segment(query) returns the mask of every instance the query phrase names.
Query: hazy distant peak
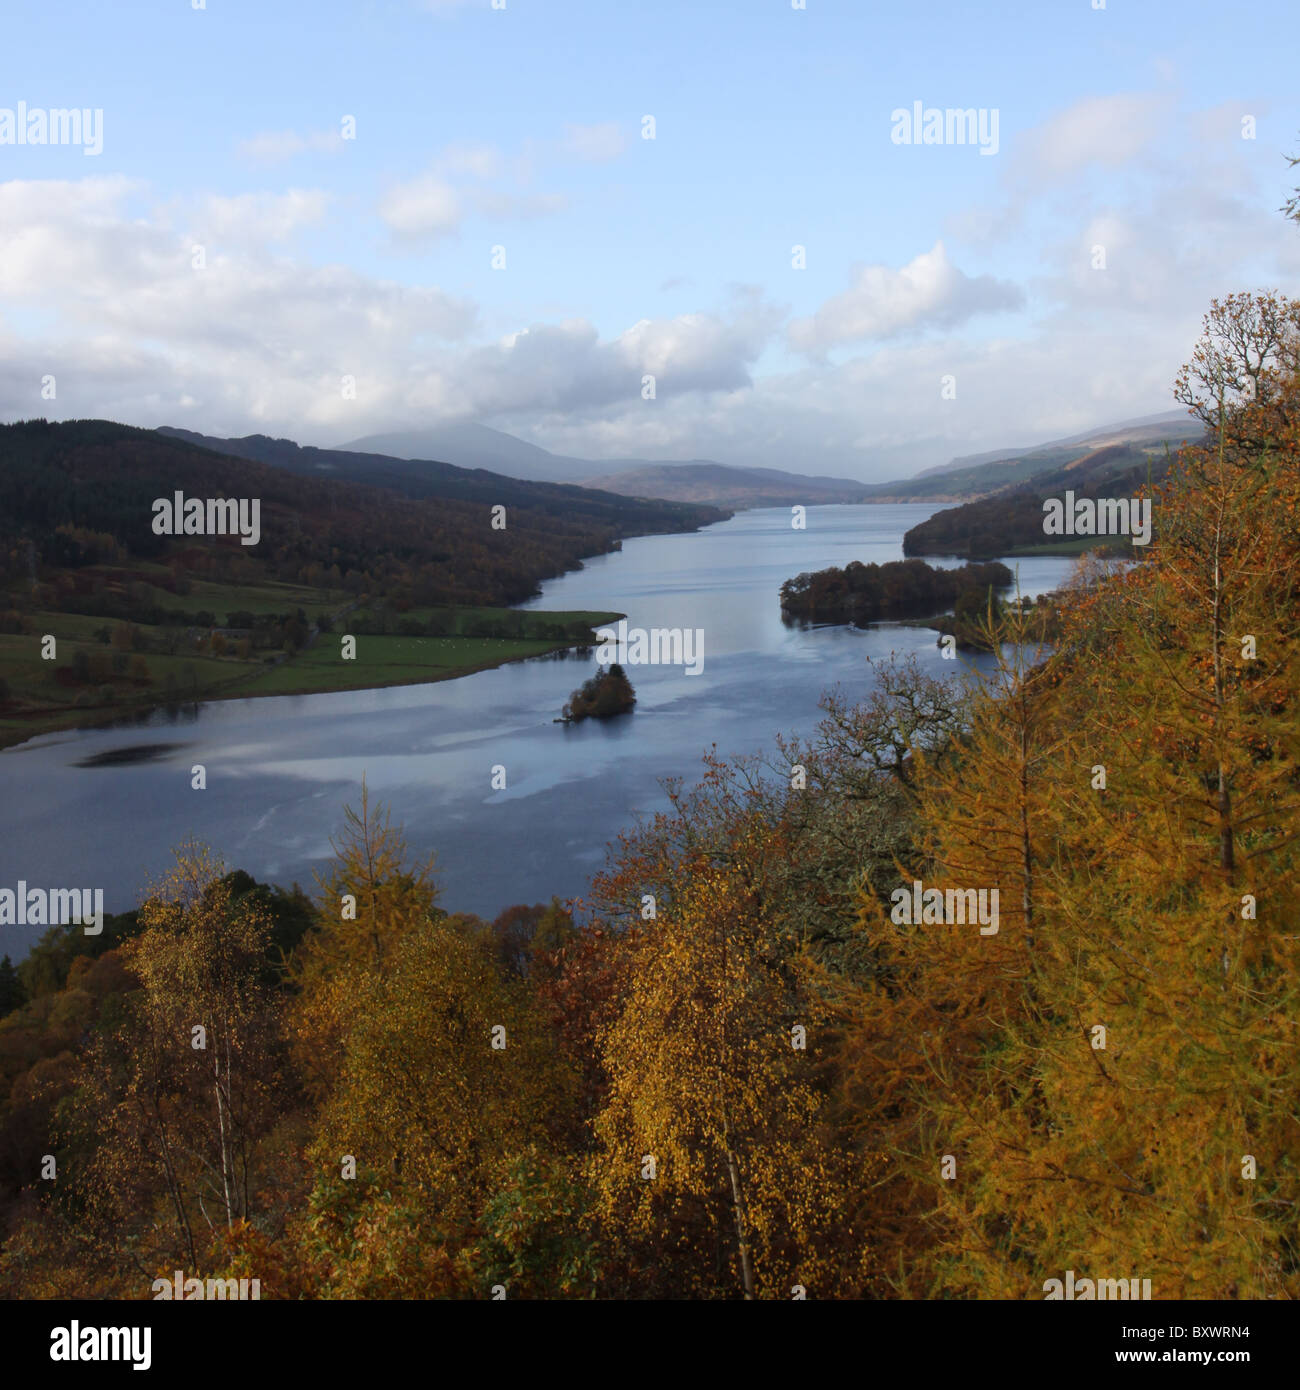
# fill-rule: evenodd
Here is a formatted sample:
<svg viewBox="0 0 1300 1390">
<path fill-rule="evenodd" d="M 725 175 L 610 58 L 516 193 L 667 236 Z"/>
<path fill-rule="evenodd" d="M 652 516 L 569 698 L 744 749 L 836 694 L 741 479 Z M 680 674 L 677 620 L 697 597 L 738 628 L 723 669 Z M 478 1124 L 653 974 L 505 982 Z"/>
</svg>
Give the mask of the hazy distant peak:
<svg viewBox="0 0 1300 1390">
<path fill-rule="evenodd" d="M 398 458 L 441 461 L 467 468 L 482 468 L 512 476 L 537 481 L 583 481 L 608 465 L 559 455 L 509 434 L 475 422 L 466 421 L 428 427 L 370 434 L 338 446 L 342 450 L 380 454 Z"/>
<path fill-rule="evenodd" d="M 1156 443 L 1164 439 L 1174 442 L 1198 437 L 1203 431 L 1201 425 L 1192 419 L 1185 410 L 1178 409 L 1110 423 L 1068 436 L 1027 446 L 1006 447 L 953 458 L 949 463 L 925 469 L 914 476 L 923 478 L 975 467 L 982 464 L 1022 458 L 1029 455 L 1072 446 L 1090 444 L 1096 446 L 1126 443 Z"/>
</svg>

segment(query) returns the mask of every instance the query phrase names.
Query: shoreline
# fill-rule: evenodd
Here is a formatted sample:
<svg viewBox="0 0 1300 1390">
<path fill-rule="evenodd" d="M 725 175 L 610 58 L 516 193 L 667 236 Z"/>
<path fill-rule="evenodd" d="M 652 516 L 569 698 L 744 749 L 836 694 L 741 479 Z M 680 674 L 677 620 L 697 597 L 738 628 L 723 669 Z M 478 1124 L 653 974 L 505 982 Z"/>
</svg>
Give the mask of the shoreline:
<svg viewBox="0 0 1300 1390">
<path fill-rule="evenodd" d="M 271 699 L 385 689 L 410 685 L 437 684 L 520 662 L 542 659 L 561 651 L 575 651 L 592 644 L 575 641 L 550 645 L 539 651 L 493 658 L 469 665 L 444 668 L 414 676 L 372 680 L 354 684 L 304 686 L 270 691 L 240 691 L 237 685 L 263 673 L 259 671 L 236 677 L 226 684 L 184 700 L 153 700 L 123 708 L 118 715 L 106 717 L 103 710 L 78 712 L 71 711 L 32 722 L 38 726 L 30 729 L 0 728 L 0 753 L 19 748 L 46 735 L 77 730 L 105 730 L 135 722 L 143 723 L 152 715 L 169 708 L 183 708 L 231 700 Z M 627 616 L 623 614 L 608 614 L 614 621 Z"/>
</svg>

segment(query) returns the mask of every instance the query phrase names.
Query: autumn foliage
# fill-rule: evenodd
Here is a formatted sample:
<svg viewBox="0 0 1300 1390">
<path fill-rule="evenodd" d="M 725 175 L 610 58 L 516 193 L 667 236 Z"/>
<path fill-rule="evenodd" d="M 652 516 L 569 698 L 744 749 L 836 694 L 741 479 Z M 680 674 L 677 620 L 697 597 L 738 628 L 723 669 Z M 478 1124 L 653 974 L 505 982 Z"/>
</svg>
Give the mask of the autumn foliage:
<svg viewBox="0 0 1300 1390">
<path fill-rule="evenodd" d="M 491 924 L 441 907 L 436 878 L 363 789 L 310 906 L 233 874 L 192 845 L 108 947 L 49 943 L 7 989 L 10 1011 L 0 1024 L 1 1289 L 8 1294 L 149 1297 L 152 1279 L 172 1273 L 260 1277 L 266 1298 L 737 1298 L 1037 1297 L 1063 1272 L 1150 1279 L 1157 1298 L 1286 1298 L 1300 1295 L 1300 984 L 1300 710 L 1300 317 L 1294 303 L 1265 295 L 1218 302 L 1177 391 L 1211 428 L 1207 444 L 1181 450 L 1154 496 L 1154 542 L 1136 562 L 1083 560 L 1048 649 L 1019 605 L 988 606 L 976 664 L 941 681 L 908 660 L 877 667 L 863 690 L 827 692 L 818 732 L 749 759 L 708 758 L 697 784 L 670 786 L 670 808 L 619 839 L 583 902 L 515 906 Z M 896 911 L 914 887 L 997 898 L 994 928 Z"/>
</svg>

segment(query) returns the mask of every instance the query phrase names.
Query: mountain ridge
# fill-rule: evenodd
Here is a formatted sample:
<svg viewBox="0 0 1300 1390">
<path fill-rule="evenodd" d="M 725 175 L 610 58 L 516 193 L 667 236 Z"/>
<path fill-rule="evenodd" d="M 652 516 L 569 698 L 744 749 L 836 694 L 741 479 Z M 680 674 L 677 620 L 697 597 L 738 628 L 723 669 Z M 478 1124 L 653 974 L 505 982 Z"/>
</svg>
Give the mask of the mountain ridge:
<svg viewBox="0 0 1300 1390">
<path fill-rule="evenodd" d="M 334 448 L 320 448 L 254 434 L 234 441 L 165 426 L 159 430 L 235 454 L 277 463 L 300 472 L 329 472 L 422 495 L 420 479 L 508 478 L 522 484 L 588 489 L 632 499 L 734 510 L 802 505 L 920 502 L 959 505 L 1015 488 L 1041 474 L 1056 471 L 1100 446 L 1121 445 L 1153 454 L 1199 436 L 1201 426 L 1178 410 L 1113 422 L 1039 444 L 954 457 L 949 463 L 922 470 L 912 477 L 871 484 L 857 479 L 698 459 L 682 461 L 623 458 L 598 461 L 557 454 L 505 432 L 473 422 L 371 434 Z"/>
</svg>

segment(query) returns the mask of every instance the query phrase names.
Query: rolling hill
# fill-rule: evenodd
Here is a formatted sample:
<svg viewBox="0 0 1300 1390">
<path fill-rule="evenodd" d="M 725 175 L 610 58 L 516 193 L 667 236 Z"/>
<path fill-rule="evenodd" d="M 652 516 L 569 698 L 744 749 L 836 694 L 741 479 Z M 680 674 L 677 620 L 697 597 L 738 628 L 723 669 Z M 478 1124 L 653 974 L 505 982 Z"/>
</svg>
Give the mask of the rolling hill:
<svg viewBox="0 0 1300 1390">
<path fill-rule="evenodd" d="M 467 469 L 483 469 L 519 479 L 554 482 L 582 482 L 609 469 L 607 464 L 555 454 L 509 434 L 474 422 L 460 422 L 421 429 L 371 434 L 340 445 L 335 451 L 379 455 L 406 460 L 445 460 Z"/>
<path fill-rule="evenodd" d="M 305 477 L 379 487 L 413 498 L 520 507 L 566 522 L 587 522 L 608 527 L 618 537 L 690 530 L 725 518 L 726 512 L 710 506 L 669 499 L 643 500 L 583 486 L 517 478 L 478 468 L 469 469 L 449 463 L 343 450 L 328 450 L 258 434 L 239 438 L 219 438 L 172 427 L 160 427 L 157 435 L 187 442 L 221 454 L 265 464 Z"/>
<path fill-rule="evenodd" d="M 458 465 L 536 481 L 580 480 L 584 486 L 627 497 L 707 505 L 732 510 L 761 507 L 873 502 L 964 503 L 982 498 L 1063 467 L 1100 448 L 1119 444 L 1155 454 L 1198 436 L 1201 428 L 1180 410 L 1101 425 L 1078 434 L 1030 446 L 997 449 L 960 457 L 911 477 L 873 484 L 854 479 L 698 460 L 684 462 L 625 459 L 594 461 L 555 454 L 505 433 L 473 422 L 365 436 L 337 450 L 302 450 L 302 460 L 281 453 L 276 460 L 288 467 L 338 468 L 336 455 L 364 455 L 370 475 L 383 472 L 389 486 L 407 486 L 409 478 Z M 267 445 L 261 436 L 252 436 L 260 458 L 267 455 Z M 228 451 L 236 452 L 249 441 L 223 441 Z"/>
<path fill-rule="evenodd" d="M 1061 551 L 1084 548 L 1076 541 L 1053 542 L 1043 531 L 1043 500 L 1069 491 L 1086 498 L 1133 496 L 1150 481 L 1158 481 L 1168 469 L 1163 454 L 1148 453 L 1130 444 L 1111 444 L 1094 449 L 1055 468 L 1035 474 L 1030 480 L 959 506 L 943 509 L 904 534 L 903 549 L 905 556 L 964 556 L 977 559 L 1048 547 Z"/>
<path fill-rule="evenodd" d="M 1162 461 L 1167 447 L 1172 453 L 1181 443 L 1200 438 L 1202 426 L 1179 412 L 1105 426 L 1069 439 L 1058 440 L 1027 450 L 984 454 L 956 460 L 938 470 L 929 470 L 910 480 L 872 489 L 871 501 L 923 501 L 972 502 L 1057 472 L 1109 449 L 1129 449 L 1131 464 L 1142 458 Z"/>
<path fill-rule="evenodd" d="M 590 485 L 625 495 L 647 498 L 656 497 L 719 506 L 731 509 L 836 503 L 857 503 L 872 500 L 870 485 L 845 479 L 797 474 L 775 469 L 736 467 L 703 461 L 687 463 L 646 464 L 590 479 Z"/>
<path fill-rule="evenodd" d="M 955 458 L 948 463 L 923 470 L 916 475 L 917 479 L 969 470 L 983 464 L 1009 462 L 1032 455 L 1037 456 L 1060 450 L 1074 453 L 1111 444 L 1128 442 L 1144 447 L 1158 447 L 1167 441 L 1173 448 L 1177 443 L 1199 437 L 1203 428 L 1183 410 L 1176 410 L 1100 426 L 1077 434 L 1026 447 L 996 450 Z"/>
<path fill-rule="evenodd" d="M 258 435 L 233 442 L 96 420 L 35 420 L 0 426 L 0 746 L 53 730 L 200 700 L 422 683 L 595 641 L 593 627 L 616 614 L 510 608 L 537 593 L 541 581 L 581 566 L 584 558 L 617 549 L 625 535 L 693 529 L 725 516 L 711 507 L 625 498 L 572 486 L 519 481 L 488 472 L 315 450 Z M 257 524 L 236 536 L 210 503 L 225 498 Z M 195 527 L 154 529 L 160 503 L 176 506 Z M 332 624 L 342 621 L 355 647 L 345 652 Z"/>
</svg>

